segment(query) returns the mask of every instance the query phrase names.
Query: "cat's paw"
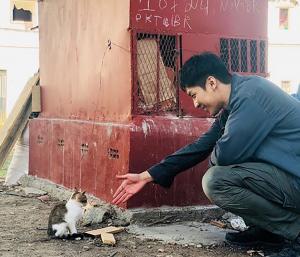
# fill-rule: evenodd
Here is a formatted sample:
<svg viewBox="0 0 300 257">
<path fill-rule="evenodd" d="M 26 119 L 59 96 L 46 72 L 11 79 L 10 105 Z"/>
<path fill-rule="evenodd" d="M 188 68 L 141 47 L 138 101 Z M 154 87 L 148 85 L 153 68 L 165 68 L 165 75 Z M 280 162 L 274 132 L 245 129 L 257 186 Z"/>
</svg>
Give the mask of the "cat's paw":
<svg viewBox="0 0 300 257">
<path fill-rule="evenodd" d="M 83 238 L 83 234 L 77 233 L 73 233 L 71 236 L 71 238 L 78 241 L 78 240 L 82 240 Z"/>
</svg>

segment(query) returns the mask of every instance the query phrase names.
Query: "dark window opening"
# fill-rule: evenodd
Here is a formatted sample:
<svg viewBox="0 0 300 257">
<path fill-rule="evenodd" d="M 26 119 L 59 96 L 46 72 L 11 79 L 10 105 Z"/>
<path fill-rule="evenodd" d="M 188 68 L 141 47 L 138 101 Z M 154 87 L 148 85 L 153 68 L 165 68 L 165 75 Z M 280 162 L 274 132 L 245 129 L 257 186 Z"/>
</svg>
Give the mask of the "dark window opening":
<svg viewBox="0 0 300 257">
<path fill-rule="evenodd" d="M 159 44 L 160 48 L 160 50 L 165 66 L 173 68 L 175 68 L 175 63 L 177 55 L 176 42 L 176 38 L 172 36 L 168 36 L 162 35 L 164 36 L 160 36 Z"/>
<path fill-rule="evenodd" d="M 13 21 L 22 21 L 31 22 L 32 20 L 32 15 L 31 11 L 25 10 L 22 8 L 18 9 L 14 4 L 13 13 Z"/>
</svg>

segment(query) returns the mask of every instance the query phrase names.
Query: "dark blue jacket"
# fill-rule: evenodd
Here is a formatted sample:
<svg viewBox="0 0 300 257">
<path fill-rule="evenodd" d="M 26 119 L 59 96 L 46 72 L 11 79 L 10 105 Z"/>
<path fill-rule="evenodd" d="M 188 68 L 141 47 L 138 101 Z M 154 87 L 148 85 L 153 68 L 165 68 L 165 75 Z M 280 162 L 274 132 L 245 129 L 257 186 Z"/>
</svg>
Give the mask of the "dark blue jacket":
<svg viewBox="0 0 300 257">
<path fill-rule="evenodd" d="M 261 77 L 255 76 L 242 76 L 234 74 L 232 78 L 231 87 L 231 93 L 228 106 L 223 111 L 215 121 L 209 131 L 204 134 L 194 142 L 184 147 L 173 154 L 167 157 L 158 164 L 152 167 L 148 170 L 155 182 L 165 187 L 169 187 L 172 183 L 175 176 L 179 173 L 191 167 L 204 160 L 211 154 L 211 160 L 213 164 L 223 166 L 248 162 L 266 162 L 274 165 L 300 178 L 300 102 L 284 92 L 278 87 L 271 82 Z"/>
</svg>

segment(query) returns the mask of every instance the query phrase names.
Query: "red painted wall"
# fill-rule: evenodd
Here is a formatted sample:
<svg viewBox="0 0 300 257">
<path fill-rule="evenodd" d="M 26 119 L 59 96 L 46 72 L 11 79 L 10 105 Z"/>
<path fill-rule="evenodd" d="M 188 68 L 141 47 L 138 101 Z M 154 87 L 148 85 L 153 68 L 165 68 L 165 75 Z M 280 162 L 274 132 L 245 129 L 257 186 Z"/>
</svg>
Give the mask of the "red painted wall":
<svg viewBox="0 0 300 257">
<path fill-rule="evenodd" d="M 232 35 L 237 35 L 247 37 L 259 37 L 267 35 L 267 23 L 266 25 L 268 0 L 174 0 L 131 0 L 131 9 L 130 24 L 131 28 L 164 31 L 188 33 L 219 34 Z"/>
<path fill-rule="evenodd" d="M 109 0 L 111 1 L 95 0 L 84 1 L 47 0 L 39 2 L 40 62 L 40 69 L 41 85 L 43 89 L 43 111 L 40 117 L 47 118 L 58 118 L 97 121 L 118 121 L 129 120 L 131 109 L 131 77 L 130 34 L 128 30 L 129 22 L 129 1 Z M 112 44 L 110 49 L 108 45 L 109 39 Z"/>
<path fill-rule="evenodd" d="M 172 114 L 161 116 L 140 116 L 133 113 L 133 92 L 135 84 L 132 79 L 135 70 L 132 51 L 131 30 L 149 33 L 169 33 L 181 35 L 182 45 L 182 63 L 197 52 L 209 50 L 219 54 L 220 48 L 219 42 L 220 36 L 261 39 L 267 39 L 267 0 L 121 0 L 92 0 L 86 1 L 64 0 L 45 0 L 39 2 L 40 50 L 40 70 L 42 93 L 42 112 L 38 119 L 30 121 L 30 174 L 47 179 L 70 188 L 78 187 L 106 201 L 110 202 L 119 182 L 115 179 L 115 175 L 130 172 L 142 172 L 169 154 L 200 136 L 210 127 L 212 120 L 207 118 L 207 114 L 194 109 L 191 100 L 181 91 L 179 97 L 179 107 L 185 117 L 179 118 Z M 130 208 L 145 206 L 175 205 L 182 206 L 208 203 L 201 187 L 201 179 L 208 166 L 205 162 L 179 175 L 170 189 L 166 190 L 151 183 L 139 194 L 131 199 L 124 207 Z"/>
<path fill-rule="evenodd" d="M 157 117 L 139 116 L 134 119 L 134 128 L 131 132 L 130 143 L 131 147 L 130 152 L 129 171 L 136 173 L 146 170 L 154 164 L 162 159 L 167 155 L 190 143 L 207 131 L 214 119 L 183 118 L 179 119 L 174 117 Z M 203 175 L 207 168 L 207 162 L 204 162 L 177 176 L 173 184 L 170 189 L 164 189 L 157 185 L 150 183 L 146 187 L 140 194 L 132 198 L 128 203 L 128 207 L 151 206 L 171 205 L 182 206 L 186 206 L 200 204 L 207 204 L 208 202 L 202 190 L 201 181 Z"/>
<path fill-rule="evenodd" d="M 106 201 L 111 201 L 114 188 L 118 187 L 118 182 L 114 178 L 117 173 L 123 173 L 128 170 L 129 162 L 128 156 L 129 152 L 129 138 L 130 130 L 129 126 L 125 124 L 109 123 L 103 123 L 95 125 L 91 122 L 48 119 L 35 119 L 30 122 L 30 174 L 36 176 L 50 180 L 58 184 L 63 185 L 69 188 L 79 188 L 97 196 Z M 117 154 L 112 150 L 118 150 Z"/>
</svg>

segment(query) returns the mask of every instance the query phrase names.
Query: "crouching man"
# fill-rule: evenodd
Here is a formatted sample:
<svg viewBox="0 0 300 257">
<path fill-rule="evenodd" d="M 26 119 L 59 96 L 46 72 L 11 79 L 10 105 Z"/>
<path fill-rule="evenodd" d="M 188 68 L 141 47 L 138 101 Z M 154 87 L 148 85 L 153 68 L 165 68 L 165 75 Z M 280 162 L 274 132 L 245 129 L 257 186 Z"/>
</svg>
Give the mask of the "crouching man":
<svg viewBox="0 0 300 257">
<path fill-rule="evenodd" d="M 139 174 L 128 173 L 117 177 L 123 180 L 114 196 L 113 203 L 119 204 L 126 201 L 133 195 L 140 191 L 147 183 L 152 181 L 164 187 L 170 187 L 177 174 L 190 168 L 209 157 L 211 166 L 207 171 L 202 180 L 203 190 L 211 202 L 226 210 L 242 217 L 250 227 L 246 232 L 226 233 L 226 239 L 229 243 L 244 246 L 262 244 L 275 245 L 282 244 L 285 239 L 293 241 L 297 239 L 300 231 L 300 102 L 283 92 L 280 88 L 263 78 L 256 76 L 242 76 L 229 73 L 226 67 L 219 57 L 209 52 L 205 52 L 190 58 L 181 69 L 180 78 L 181 89 L 192 98 L 195 108 L 202 108 L 216 118 L 210 130 L 194 142 L 180 149 L 157 164 Z M 297 251 L 297 247 L 293 246 L 289 251 Z"/>
</svg>

